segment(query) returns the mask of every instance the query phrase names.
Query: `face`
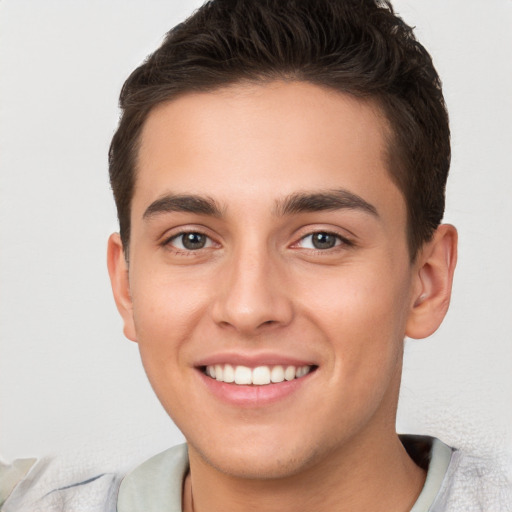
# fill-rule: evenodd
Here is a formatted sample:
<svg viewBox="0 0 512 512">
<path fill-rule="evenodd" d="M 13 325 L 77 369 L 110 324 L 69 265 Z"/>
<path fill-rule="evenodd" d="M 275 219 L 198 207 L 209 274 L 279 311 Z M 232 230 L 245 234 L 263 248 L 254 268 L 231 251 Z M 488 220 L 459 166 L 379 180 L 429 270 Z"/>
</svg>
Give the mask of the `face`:
<svg viewBox="0 0 512 512">
<path fill-rule="evenodd" d="M 309 84 L 279 82 L 264 85 L 236 86 L 209 93 L 190 94 L 157 107 L 148 117 L 142 134 L 131 220 L 130 264 L 124 274 L 122 254 L 116 252 L 119 283 L 117 299 L 125 321 L 125 335 L 138 343 L 145 370 L 160 401 L 189 441 L 191 454 L 228 474 L 269 478 L 297 473 L 318 461 L 393 431 L 400 376 L 403 338 L 418 289 L 406 242 L 406 209 L 403 197 L 391 180 L 385 166 L 385 123 L 374 105 Z"/>
</svg>

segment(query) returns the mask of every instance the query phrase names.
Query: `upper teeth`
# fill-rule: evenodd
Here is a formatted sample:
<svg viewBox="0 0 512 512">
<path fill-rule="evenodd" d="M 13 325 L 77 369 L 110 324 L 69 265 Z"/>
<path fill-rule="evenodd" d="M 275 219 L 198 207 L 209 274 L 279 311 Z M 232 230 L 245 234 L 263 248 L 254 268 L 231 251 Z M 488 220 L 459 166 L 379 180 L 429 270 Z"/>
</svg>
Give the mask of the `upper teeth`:
<svg viewBox="0 0 512 512">
<path fill-rule="evenodd" d="M 282 382 L 286 380 L 290 381 L 296 378 L 303 377 L 311 371 L 312 367 L 308 365 L 302 366 L 284 366 L 280 365 L 272 366 L 260 366 L 253 368 L 242 366 L 233 366 L 229 364 L 219 364 L 206 366 L 206 374 L 219 381 L 244 385 L 262 385 Z"/>
</svg>

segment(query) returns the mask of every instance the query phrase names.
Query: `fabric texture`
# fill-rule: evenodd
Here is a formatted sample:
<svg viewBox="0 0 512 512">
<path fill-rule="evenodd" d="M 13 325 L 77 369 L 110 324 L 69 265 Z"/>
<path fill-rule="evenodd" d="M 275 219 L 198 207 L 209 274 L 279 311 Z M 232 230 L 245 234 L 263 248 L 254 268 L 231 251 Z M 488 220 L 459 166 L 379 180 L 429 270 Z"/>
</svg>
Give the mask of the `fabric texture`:
<svg viewBox="0 0 512 512">
<path fill-rule="evenodd" d="M 138 467 L 124 478 L 115 473 L 87 474 L 77 469 L 73 474 L 61 468 L 61 473 L 66 474 L 59 481 L 59 486 L 52 485 L 56 471 L 54 462 L 45 458 L 32 465 L 25 477 L 18 483 L 1 508 L 2 512 L 159 512 L 182 512 L 181 504 L 183 480 L 188 471 L 188 454 L 186 445 L 179 445 L 156 455 Z M 512 485 L 506 470 L 506 465 L 502 466 L 494 459 L 484 459 L 449 448 L 440 441 L 416 436 L 401 436 L 403 444 L 419 465 L 428 465 L 427 481 L 411 512 L 512 512 Z M 2 475 L 10 475 L 9 487 L 12 483 L 12 472 L 4 464 Z"/>
<path fill-rule="evenodd" d="M 11 464 L 6 464 L 0 461 L 0 509 L 8 497 L 19 482 L 24 478 L 31 468 L 37 461 L 37 459 L 17 459 Z"/>
<path fill-rule="evenodd" d="M 58 462 L 50 459 L 42 459 L 34 463 L 23 479 L 16 486 L 1 508 L 1 512 L 116 512 L 117 495 L 122 476 L 114 473 L 94 474 L 86 474 L 77 468 L 73 471 L 66 467 L 60 467 Z M 55 485 L 56 481 L 60 484 Z"/>
<path fill-rule="evenodd" d="M 427 477 L 422 490 L 410 512 L 421 512 L 428 511 L 434 502 L 440 490 L 453 454 L 453 450 L 437 439 L 429 440 L 430 450 L 429 448 L 427 457 L 428 459 L 425 469 L 427 469 Z M 407 449 L 407 436 L 403 436 L 402 442 Z M 414 460 L 421 466 L 421 461 Z"/>
<path fill-rule="evenodd" d="M 462 453 L 447 446 L 438 440 L 421 436 L 401 436 L 402 441 L 407 450 L 420 465 L 429 466 L 424 488 L 410 512 L 512 512 L 512 491 L 511 484 L 503 470 L 494 460 L 487 460 Z M 181 512 L 181 499 L 183 479 L 188 470 L 187 445 L 179 445 L 150 459 L 130 473 L 123 481 L 119 492 L 118 512 L 136 512 L 140 510 L 147 512 L 154 512 L 165 510 L 172 512 Z M 170 480 L 174 481 L 171 489 L 167 484 Z M 425 456 L 425 461 L 417 460 Z M 424 445 L 419 450 L 417 445 Z"/>
</svg>

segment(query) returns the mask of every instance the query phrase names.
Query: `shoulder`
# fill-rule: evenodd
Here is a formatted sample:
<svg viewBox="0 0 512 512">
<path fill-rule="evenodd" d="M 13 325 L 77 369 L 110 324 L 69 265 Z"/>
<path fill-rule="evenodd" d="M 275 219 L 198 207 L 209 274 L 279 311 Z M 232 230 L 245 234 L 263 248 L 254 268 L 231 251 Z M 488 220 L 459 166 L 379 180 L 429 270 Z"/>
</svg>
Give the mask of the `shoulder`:
<svg viewBox="0 0 512 512">
<path fill-rule="evenodd" d="M 98 473 L 78 470 L 73 472 L 73 468 L 59 466 L 58 462 L 48 459 L 41 459 L 33 464 L 28 471 L 17 483 L 2 507 L 2 512 L 115 512 L 118 491 L 122 476 L 116 473 Z"/>
<path fill-rule="evenodd" d="M 495 456 L 486 458 L 463 450 L 451 448 L 437 439 L 426 436 L 401 435 L 400 439 L 411 457 L 421 467 L 428 471 L 424 487 L 411 512 L 480 512 L 484 511 L 501 512 L 510 512 L 512 508 L 512 463 L 504 457 Z"/>
<path fill-rule="evenodd" d="M 112 472 L 96 472 L 90 469 L 80 467 L 75 463 L 65 463 L 58 459 L 49 459 L 17 461 L 11 465 L 2 465 L 0 473 L 0 509 L 4 512 L 138 512 L 142 510 L 149 512 L 165 510 L 169 512 L 181 512 L 181 499 L 183 479 L 188 471 L 188 448 L 183 444 L 156 455 L 138 467 L 123 479 L 121 474 Z"/>
<path fill-rule="evenodd" d="M 165 451 L 153 457 L 138 467 L 124 478 L 120 487 L 117 507 L 118 512 L 137 512 L 141 510 L 148 512 L 159 512 L 163 510 L 170 512 L 181 512 L 181 501 L 183 481 L 188 471 L 188 452 L 186 444 L 182 444 Z"/>
<path fill-rule="evenodd" d="M 431 512 L 447 512 L 451 511 L 478 512 L 485 510 L 496 512 L 507 512 L 512 510 L 512 468 L 510 462 L 498 457 L 481 457 L 459 450 L 454 450 L 440 490 L 433 506 Z"/>
</svg>

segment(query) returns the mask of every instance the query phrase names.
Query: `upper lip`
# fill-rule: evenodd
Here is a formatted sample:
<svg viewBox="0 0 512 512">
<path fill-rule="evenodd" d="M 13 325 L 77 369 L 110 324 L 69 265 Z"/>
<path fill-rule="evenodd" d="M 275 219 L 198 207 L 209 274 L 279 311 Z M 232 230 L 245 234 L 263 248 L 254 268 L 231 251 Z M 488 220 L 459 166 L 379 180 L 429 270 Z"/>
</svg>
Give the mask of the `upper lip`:
<svg viewBox="0 0 512 512">
<path fill-rule="evenodd" d="M 236 352 L 226 352 L 209 355 L 196 361 L 193 366 L 200 367 L 212 366 L 219 364 L 227 364 L 251 367 L 266 366 L 275 366 L 279 365 L 286 366 L 303 366 L 307 365 L 314 366 L 318 366 L 318 363 L 310 359 L 282 354 L 269 352 L 263 353 L 247 354 Z"/>
</svg>

